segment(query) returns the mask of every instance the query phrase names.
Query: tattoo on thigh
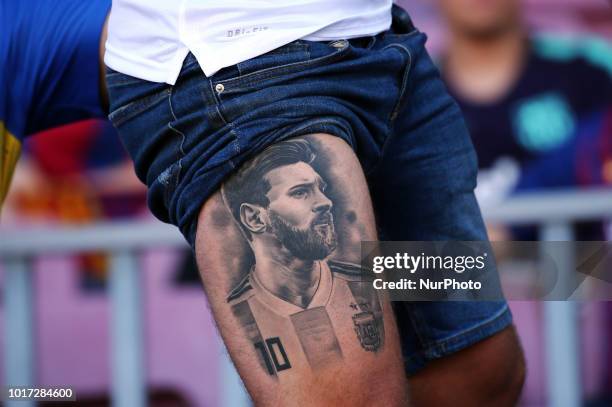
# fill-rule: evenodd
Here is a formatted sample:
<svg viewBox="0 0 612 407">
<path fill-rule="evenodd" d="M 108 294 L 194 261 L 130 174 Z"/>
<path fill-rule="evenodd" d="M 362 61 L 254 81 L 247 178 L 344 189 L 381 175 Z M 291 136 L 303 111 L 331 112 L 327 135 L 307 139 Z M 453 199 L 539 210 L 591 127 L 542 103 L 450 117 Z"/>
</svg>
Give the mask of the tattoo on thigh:
<svg viewBox="0 0 612 407">
<path fill-rule="evenodd" d="M 354 355 L 354 351 L 379 352 L 384 345 L 384 329 L 381 303 L 376 292 L 364 279 L 359 265 L 349 262 L 343 257 L 347 252 L 359 252 L 359 241 L 347 238 L 349 228 L 359 228 L 359 215 L 350 206 L 350 197 L 344 197 L 342 184 L 330 176 L 332 156 L 313 138 L 303 137 L 280 142 L 268 148 L 245 165 L 222 186 L 223 199 L 250 250 L 244 255 L 253 260 L 243 272 L 244 276 L 228 295 L 228 301 L 237 320 L 252 344 L 261 366 L 269 375 L 276 376 L 297 366 L 308 366 L 313 369 L 319 369 Z"/>
</svg>

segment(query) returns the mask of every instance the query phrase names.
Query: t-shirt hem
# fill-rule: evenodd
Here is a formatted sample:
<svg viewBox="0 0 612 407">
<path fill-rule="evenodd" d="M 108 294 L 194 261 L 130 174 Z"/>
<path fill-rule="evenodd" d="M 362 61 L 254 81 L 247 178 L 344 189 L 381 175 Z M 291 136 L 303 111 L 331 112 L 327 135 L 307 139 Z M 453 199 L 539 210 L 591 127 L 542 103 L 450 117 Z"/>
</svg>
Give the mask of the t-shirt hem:
<svg viewBox="0 0 612 407">
<path fill-rule="evenodd" d="M 107 46 L 104 58 L 105 65 L 114 70 L 121 73 L 151 82 L 162 83 L 166 83 L 170 85 L 174 85 L 179 75 L 182 66 L 182 62 L 190 51 L 186 48 L 177 50 L 171 61 L 164 65 L 152 64 L 148 61 L 141 60 L 137 60 L 126 58 L 118 53 L 114 52 L 107 42 Z"/>
<path fill-rule="evenodd" d="M 341 29 L 342 34 L 334 35 L 316 35 L 316 32 L 303 37 L 301 39 L 309 41 L 330 41 L 344 39 L 348 39 L 376 35 L 389 29 L 391 25 L 391 20 L 385 17 L 385 18 L 371 24 L 365 26 L 351 27 Z"/>
</svg>

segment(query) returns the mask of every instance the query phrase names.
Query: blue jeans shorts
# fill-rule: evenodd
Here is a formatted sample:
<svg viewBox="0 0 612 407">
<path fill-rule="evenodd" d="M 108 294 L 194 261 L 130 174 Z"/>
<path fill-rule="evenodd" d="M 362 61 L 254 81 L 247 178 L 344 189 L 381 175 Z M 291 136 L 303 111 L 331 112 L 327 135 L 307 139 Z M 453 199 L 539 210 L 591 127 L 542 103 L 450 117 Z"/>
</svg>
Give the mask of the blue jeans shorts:
<svg viewBox="0 0 612 407">
<path fill-rule="evenodd" d="M 236 168 L 268 146 L 283 139 L 315 133 L 326 133 L 342 138 L 351 146 L 359 159 L 369 184 L 381 240 L 487 240 L 486 232 L 474 194 L 477 168 L 476 156 L 459 108 L 447 92 L 424 46 L 427 37 L 413 27 L 407 14 L 394 6 L 394 21 L 391 29 L 376 36 L 328 42 L 295 41 L 266 54 L 224 69 L 210 77 L 204 75 L 193 55 L 188 55 L 175 85 L 149 82 L 108 69 L 106 77 L 111 103 L 109 116 L 134 162 L 137 174 L 148 186 L 148 203 L 153 213 L 162 220 L 177 225 L 193 247 L 198 214 L 205 201 Z M 493 335 L 513 322 L 506 302 L 465 302 L 394 302 L 407 371 L 412 374 L 425 366 L 428 361 L 446 356 Z"/>
</svg>

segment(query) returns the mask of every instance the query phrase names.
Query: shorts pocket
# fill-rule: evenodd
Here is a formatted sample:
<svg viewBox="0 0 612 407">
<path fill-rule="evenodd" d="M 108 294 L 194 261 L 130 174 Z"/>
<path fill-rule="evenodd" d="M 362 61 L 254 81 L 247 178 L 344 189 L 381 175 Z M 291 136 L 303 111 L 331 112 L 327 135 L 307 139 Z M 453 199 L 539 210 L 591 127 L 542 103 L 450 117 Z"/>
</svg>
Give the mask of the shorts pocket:
<svg viewBox="0 0 612 407">
<path fill-rule="evenodd" d="M 107 68 L 106 73 L 106 80 L 110 103 L 110 113 L 108 117 L 115 127 L 118 127 L 126 121 L 155 106 L 169 96 L 172 87 L 168 84 L 151 82 L 130 76 Z"/>
</svg>

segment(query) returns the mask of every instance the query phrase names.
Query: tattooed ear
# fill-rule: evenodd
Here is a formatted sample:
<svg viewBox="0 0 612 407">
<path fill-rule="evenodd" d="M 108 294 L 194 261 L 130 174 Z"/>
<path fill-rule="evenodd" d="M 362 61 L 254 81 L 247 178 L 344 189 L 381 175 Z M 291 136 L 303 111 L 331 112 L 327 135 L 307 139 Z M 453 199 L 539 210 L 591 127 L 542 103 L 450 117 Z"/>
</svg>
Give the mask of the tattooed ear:
<svg viewBox="0 0 612 407">
<path fill-rule="evenodd" d="M 266 225 L 264 221 L 262 211 L 260 206 L 252 204 L 246 203 L 242 203 L 240 207 L 240 221 L 250 232 L 255 233 L 261 233 L 265 231 Z"/>
</svg>

